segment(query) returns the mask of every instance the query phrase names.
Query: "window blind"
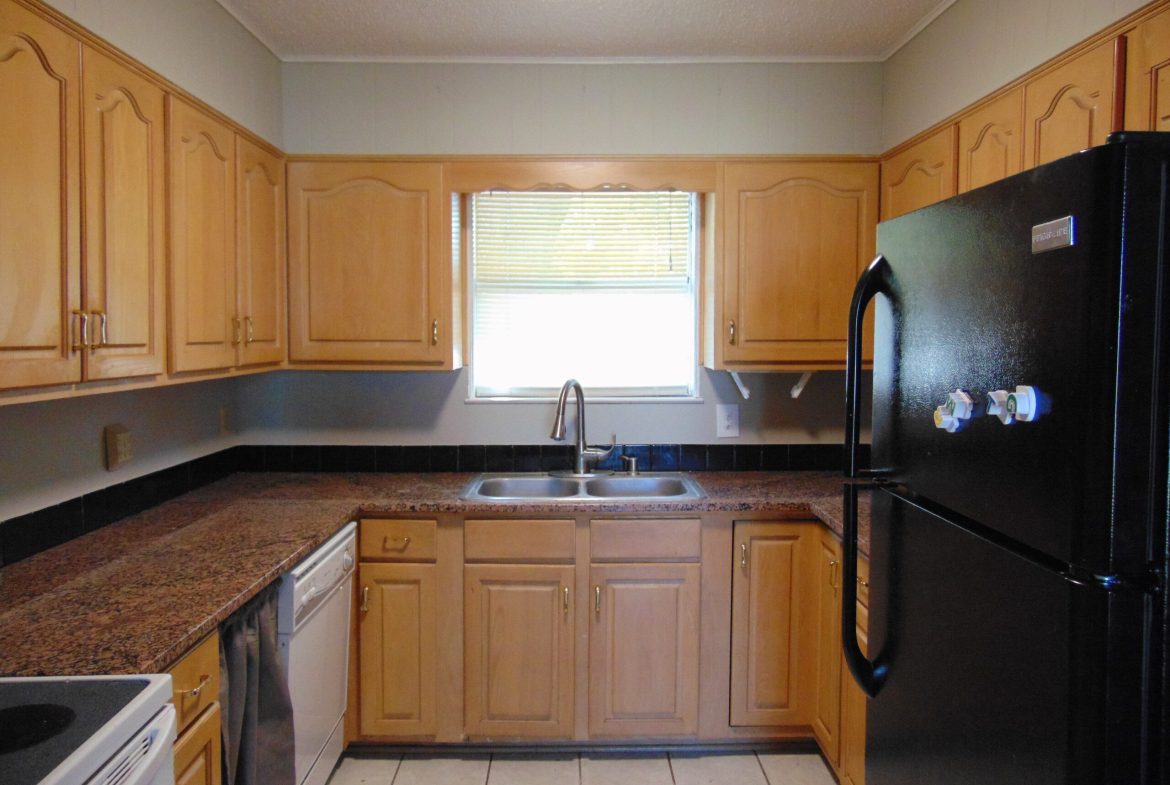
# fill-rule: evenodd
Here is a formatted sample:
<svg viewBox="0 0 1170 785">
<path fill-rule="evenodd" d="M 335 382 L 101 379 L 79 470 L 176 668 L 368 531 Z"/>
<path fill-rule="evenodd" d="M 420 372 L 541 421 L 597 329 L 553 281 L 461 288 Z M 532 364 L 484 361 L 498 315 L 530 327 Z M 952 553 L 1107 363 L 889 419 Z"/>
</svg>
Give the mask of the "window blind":
<svg viewBox="0 0 1170 785">
<path fill-rule="evenodd" d="M 473 384 L 476 397 L 549 395 L 568 377 L 578 378 L 591 395 L 693 395 L 695 374 L 695 195 L 682 192 L 546 192 L 485 192 L 471 196 L 471 237 L 473 320 Z"/>
</svg>

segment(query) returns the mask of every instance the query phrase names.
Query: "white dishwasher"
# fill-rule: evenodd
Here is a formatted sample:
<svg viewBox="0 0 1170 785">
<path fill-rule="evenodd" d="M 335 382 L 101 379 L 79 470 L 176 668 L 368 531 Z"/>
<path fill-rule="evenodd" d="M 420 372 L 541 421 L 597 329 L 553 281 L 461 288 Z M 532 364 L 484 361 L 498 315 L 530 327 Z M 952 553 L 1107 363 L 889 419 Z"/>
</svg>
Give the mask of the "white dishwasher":
<svg viewBox="0 0 1170 785">
<path fill-rule="evenodd" d="M 293 710 L 296 782 L 300 785 L 324 785 L 342 751 L 347 694 L 350 618 L 355 550 L 356 522 L 351 522 L 283 577 L 278 600 L 278 641 L 285 668 Z"/>
</svg>

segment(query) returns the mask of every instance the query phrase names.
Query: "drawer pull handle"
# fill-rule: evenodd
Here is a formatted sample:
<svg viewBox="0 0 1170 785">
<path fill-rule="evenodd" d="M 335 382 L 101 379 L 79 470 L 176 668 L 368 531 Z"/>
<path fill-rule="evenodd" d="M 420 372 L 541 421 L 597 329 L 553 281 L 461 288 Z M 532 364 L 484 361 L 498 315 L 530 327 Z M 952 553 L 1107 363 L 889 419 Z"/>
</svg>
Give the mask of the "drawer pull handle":
<svg viewBox="0 0 1170 785">
<path fill-rule="evenodd" d="M 563 589 L 563 612 L 567 615 L 569 611 L 570 605 L 570 589 L 566 585 Z"/>
<path fill-rule="evenodd" d="M 868 581 L 864 580 L 859 576 L 857 579 L 857 584 L 863 588 L 868 589 L 870 585 Z"/>
<path fill-rule="evenodd" d="M 393 538 L 386 536 L 383 540 L 383 550 L 388 551 L 392 550 L 401 552 L 406 550 L 412 539 L 408 536 L 400 538 Z M 394 546 L 390 543 L 395 543 L 397 542 L 401 542 L 401 547 Z"/>
<path fill-rule="evenodd" d="M 600 616 L 601 610 L 601 588 L 599 585 L 595 585 L 594 589 L 595 597 L 595 613 Z"/>
<path fill-rule="evenodd" d="M 362 591 L 362 599 L 360 607 L 360 611 L 366 614 L 369 610 L 368 600 L 369 600 L 369 586 L 363 586 Z"/>
<path fill-rule="evenodd" d="M 198 685 L 188 690 L 182 691 L 181 694 L 185 696 L 198 699 L 203 689 L 209 682 L 211 677 L 207 674 L 202 674 Z"/>
</svg>

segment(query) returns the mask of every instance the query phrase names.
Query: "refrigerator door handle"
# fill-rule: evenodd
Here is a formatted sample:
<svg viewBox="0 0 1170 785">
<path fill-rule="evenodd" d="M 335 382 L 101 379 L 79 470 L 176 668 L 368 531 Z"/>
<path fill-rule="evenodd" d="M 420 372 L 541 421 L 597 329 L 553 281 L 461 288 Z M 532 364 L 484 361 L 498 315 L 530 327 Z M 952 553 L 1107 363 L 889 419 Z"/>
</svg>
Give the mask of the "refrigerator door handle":
<svg viewBox="0 0 1170 785">
<path fill-rule="evenodd" d="M 842 598 L 841 628 L 843 650 L 847 665 L 855 680 L 868 696 L 873 697 L 880 691 L 888 674 L 887 664 L 877 661 L 870 662 L 861 651 L 856 632 L 858 506 L 859 476 L 872 474 L 858 469 L 858 449 L 860 437 L 860 409 L 859 380 L 861 361 L 864 318 L 867 306 L 874 297 L 888 288 L 890 268 L 885 256 L 878 254 L 866 269 L 856 285 L 850 308 L 846 371 L 846 391 L 847 395 L 845 448 L 846 456 L 845 474 L 848 479 L 844 488 L 844 510 Z"/>
</svg>

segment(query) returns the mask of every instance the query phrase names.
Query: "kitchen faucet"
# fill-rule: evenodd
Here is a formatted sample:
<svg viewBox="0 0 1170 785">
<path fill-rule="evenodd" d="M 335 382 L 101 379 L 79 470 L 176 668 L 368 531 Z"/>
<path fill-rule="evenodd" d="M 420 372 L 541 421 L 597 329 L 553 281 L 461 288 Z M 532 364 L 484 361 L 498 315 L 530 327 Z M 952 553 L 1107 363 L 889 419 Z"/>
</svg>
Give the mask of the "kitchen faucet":
<svg viewBox="0 0 1170 785">
<path fill-rule="evenodd" d="M 576 401 L 576 450 L 574 458 L 574 469 L 570 472 L 552 472 L 556 474 L 581 477 L 593 475 L 587 463 L 607 459 L 612 453 L 616 444 L 615 434 L 609 449 L 588 448 L 585 442 L 585 407 L 583 390 L 578 380 L 570 379 L 565 382 L 560 391 L 556 407 L 554 422 L 550 438 L 562 442 L 565 438 L 565 411 L 570 389 L 574 390 Z"/>
</svg>

